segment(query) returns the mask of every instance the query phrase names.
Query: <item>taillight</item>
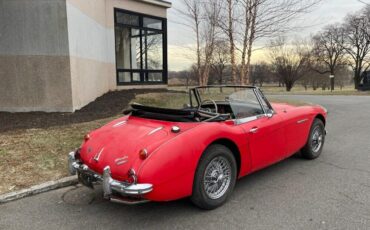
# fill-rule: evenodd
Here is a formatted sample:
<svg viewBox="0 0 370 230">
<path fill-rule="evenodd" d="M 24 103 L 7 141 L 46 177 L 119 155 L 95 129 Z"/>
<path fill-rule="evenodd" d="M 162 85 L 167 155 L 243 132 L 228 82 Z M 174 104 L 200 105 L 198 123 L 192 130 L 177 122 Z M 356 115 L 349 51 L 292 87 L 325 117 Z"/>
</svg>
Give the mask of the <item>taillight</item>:
<svg viewBox="0 0 370 230">
<path fill-rule="evenodd" d="M 85 142 L 89 140 L 90 139 L 90 135 L 88 134 L 87 133 L 84 137 L 84 140 Z"/>
<path fill-rule="evenodd" d="M 148 156 L 148 151 L 145 149 L 143 149 L 139 151 L 139 155 L 140 159 L 145 160 Z"/>
</svg>

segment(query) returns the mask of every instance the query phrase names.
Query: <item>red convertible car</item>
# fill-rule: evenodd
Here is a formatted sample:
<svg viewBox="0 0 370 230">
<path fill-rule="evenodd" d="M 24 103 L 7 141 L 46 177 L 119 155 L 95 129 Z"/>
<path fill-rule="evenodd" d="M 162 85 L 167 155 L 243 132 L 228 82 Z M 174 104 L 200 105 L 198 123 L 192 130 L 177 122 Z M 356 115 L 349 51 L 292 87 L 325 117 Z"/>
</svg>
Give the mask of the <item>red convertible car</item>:
<svg viewBox="0 0 370 230">
<path fill-rule="evenodd" d="M 220 206 L 230 197 L 237 179 L 282 160 L 300 151 L 303 158 L 316 159 L 322 151 L 326 133 L 325 127 L 327 112 L 323 107 L 314 105 L 291 105 L 284 103 L 270 103 L 258 87 L 246 86 L 208 86 L 192 88 L 189 92 L 189 103 L 180 109 L 160 108 L 133 103 L 124 116 L 86 135 L 80 148 L 69 154 L 69 169 L 71 174 L 77 174 L 81 183 L 92 188 L 97 183 L 101 183 L 105 198 L 122 203 L 139 203 L 149 201 L 168 201 L 189 197 L 195 205 L 205 209 L 213 209 Z"/>
</svg>

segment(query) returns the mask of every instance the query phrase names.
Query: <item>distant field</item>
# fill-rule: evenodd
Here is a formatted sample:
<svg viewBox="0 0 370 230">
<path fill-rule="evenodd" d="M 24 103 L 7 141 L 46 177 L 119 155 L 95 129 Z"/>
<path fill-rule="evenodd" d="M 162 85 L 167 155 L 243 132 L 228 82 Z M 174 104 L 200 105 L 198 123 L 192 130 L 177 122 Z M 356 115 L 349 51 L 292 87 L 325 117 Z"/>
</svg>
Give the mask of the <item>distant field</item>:
<svg viewBox="0 0 370 230">
<path fill-rule="evenodd" d="M 294 86 L 290 93 L 286 91 L 285 87 L 279 87 L 275 85 L 266 85 L 260 88 L 267 94 L 278 94 L 299 95 L 370 95 L 370 91 L 359 91 L 355 90 L 353 86 L 346 86 L 341 89 L 338 87 L 332 92 L 329 90 L 323 90 L 320 88 L 316 88 L 318 89 L 314 90 L 311 88 L 306 89 L 300 85 Z M 182 86 L 169 86 L 169 89 L 174 90 L 186 91 L 188 90 L 186 87 Z M 193 87 L 195 86 L 190 86 Z"/>
<path fill-rule="evenodd" d="M 291 92 L 287 92 L 285 88 L 286 87 L 282 87 L 267 85 L 268 86 L 263 86 L 261 89 L 265 92 L 269 94 L 289 94 L 296 95 L 294 94 L 307 95 L 370 95 L 370 91 L 359 91 L 355 90 L 353 86 L 346 86 L 341 89 L 338 87 L 333 91 L 327 90 L 323 90 L 320 88 L 313 90 L 312 88 L 308 88 L 306 91 L 305 88 L 301 86 L 296 86 L 292 88 Z"/>
</svg>

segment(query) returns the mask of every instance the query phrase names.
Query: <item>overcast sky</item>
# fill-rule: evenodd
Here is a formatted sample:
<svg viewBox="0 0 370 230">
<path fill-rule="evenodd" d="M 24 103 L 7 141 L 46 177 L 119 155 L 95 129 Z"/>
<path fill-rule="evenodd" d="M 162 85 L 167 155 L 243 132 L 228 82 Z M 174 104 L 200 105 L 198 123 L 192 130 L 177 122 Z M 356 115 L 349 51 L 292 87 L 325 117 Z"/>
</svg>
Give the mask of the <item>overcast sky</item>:
<svg viewBox="0 0 370 230">
<path fill-rule="evenodd" d="M 168 11 L 168 23 L 169 67 L 170 70 L 182 70 L 188 68 L 194 61 L 191 57 L 191 52 L 187 47 L 194 43 L 194 37 L 191 31 L 180 23 L 184 21 L 183 20 L 175 9 L 181 10 L 182 8 L 181 0 L 171 0 L 173 8 Z M 307 28 L 303 31 L 295 32 L 290 36 L 307 36 L 316 32 L 326 25 L 342 21 L 347 14 L 355 12 L 365 6 L 357 0 L 323 0 L 323 2 L 309 14 L 300 19 L 300 23 L 304 23 Z M 260 54 L 256 54 L 254 60 L 262 58 L 264 57 Z"/>
</svg>

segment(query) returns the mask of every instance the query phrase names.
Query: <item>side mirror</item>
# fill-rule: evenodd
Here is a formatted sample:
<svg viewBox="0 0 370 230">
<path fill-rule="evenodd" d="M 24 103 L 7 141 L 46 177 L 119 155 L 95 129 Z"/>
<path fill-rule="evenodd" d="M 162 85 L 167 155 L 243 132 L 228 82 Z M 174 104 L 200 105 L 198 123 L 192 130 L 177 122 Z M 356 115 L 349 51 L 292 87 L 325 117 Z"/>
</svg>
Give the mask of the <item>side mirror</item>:
<svg viewBox="0 0 370 230">
<path fill-rule="evenodd" d="M 274 111 L 272 110 L 268 110 L 266 114 L 266 115 L 268 118 L 272 118 L 274 114 Z"/>
</svg>

